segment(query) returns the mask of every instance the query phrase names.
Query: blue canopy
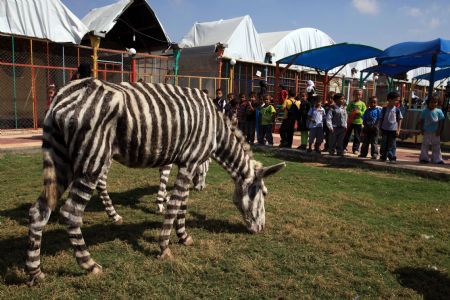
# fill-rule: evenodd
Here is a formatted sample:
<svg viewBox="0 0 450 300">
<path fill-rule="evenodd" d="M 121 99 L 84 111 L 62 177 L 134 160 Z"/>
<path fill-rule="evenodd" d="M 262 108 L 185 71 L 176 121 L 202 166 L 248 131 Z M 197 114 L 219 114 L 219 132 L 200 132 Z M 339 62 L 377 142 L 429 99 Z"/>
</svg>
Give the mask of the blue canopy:
<svg viewBox="0 0 450 300">
<path fill-rule="evenodd" d="M 390 77 L 394 77 L 398 75 L 409 71 L 413 69 L 415 69 L 415 67 L 405 66 L 401 66 L 394 64 L 385 64 L 381 65 L 378 65 L 367 68 L 361 71 L 362 72 L 373 73 L 377 73 L 386 75 Z"/>
<path fill-rule="evenodd" d="M 450 68 L 448 68 L 444 69 L 436 70 L 434 76 L 435 76 L 435 80 L 440 80 L 445 79 L 450 77 Z M 414 77 L 417 79 L 430 80 L 430 73 L 427 73 L 425 74 Z"/>
<path fill-rule="evenodd" d="M 442 55 L 446 55 L 450 54 L 450 40 L 449 40 L 439 38 L 434 40 L 425 42 L 406 42 L 397 44 L 390 47 L 384 50 L 382 54 L 377 57 L 377 61 L 380 63 L 390 59 L 408 56 L 412 60 L 416 60 L 422 58 L 428 58 L 431 63 L 432 54 Z M 425 65 L 416 65 L 419 67 Z"/>
<path fill-rule="evenodd" d="M 283 58 L 277 61 L 277 63 L 299 65 L 308 67 L 328 72 L 328 71 L 340 66 L 353 62 L 375 57 L 381 54 L 381 50 L 373 47 L 357 44 L 341 43 L 333 45 L 317 48 L 302 52 Z"/>
<path fill-rule="evenodd" d="M 435 80 L 435 67 L 450 67 L 450 40 L 438 39 L 426 42 L 407 42 L 394 45 L 384 50 L 382 54 L 377 57 L 377 60 L 380 65 L 387 64 L 392 64 L 415 67 L 431 67 L 430 77 L 429 94 L 430 96 L 432 93 Z"/>
<path fill-rule="evenodd" d="M 395 64 L 405 66 L 424 67 L 428 67 L 432 66 L 432 60 L 433 56 L 436 56 L 436 67 L 446 67 L 450 66 L 450 40 L 438 39 L 426 42 L 406 42 L 397 44 L 385 49 L 381 55 L 377 57 L 378 64 Z"/>
</svg>

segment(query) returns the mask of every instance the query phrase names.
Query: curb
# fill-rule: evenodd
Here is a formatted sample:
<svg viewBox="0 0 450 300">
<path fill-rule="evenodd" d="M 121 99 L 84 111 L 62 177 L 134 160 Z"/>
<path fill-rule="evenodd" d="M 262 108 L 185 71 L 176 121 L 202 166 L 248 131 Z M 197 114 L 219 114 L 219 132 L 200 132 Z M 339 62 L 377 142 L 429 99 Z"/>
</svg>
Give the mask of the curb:
<svg viewBox="0 0 450 300">
<path fill-rule="evenodd" d="M 423 167 L 414 165 L 390 164 L 383 162 L 366 159 L 359 159 L 361 158 L 331 156 L 327 154 L 306 153 L 305 151 L 294 149 L 271 147 L 258 145 L 254 145 L 251 149 L 255 152 L 269 153 L 275 157 L 297 162 L 317 162 L 327 164 L 332 166 L 349 167 L 354 167 L 373 170 L 384 171 L 392 173 L 401 172 L 415 175 L 426 178 L 446 181 L 450 181 L 450 169 L 448 172 L 431 169 L 423 169 Z"/>
<path fill-rule="evenodd" d="M 25 147 L 4 148 L 0 148 L 0 154 L 25 154 L 40 153 L 42 148 L 40 144 L 39 146 Z"/>
</svg>

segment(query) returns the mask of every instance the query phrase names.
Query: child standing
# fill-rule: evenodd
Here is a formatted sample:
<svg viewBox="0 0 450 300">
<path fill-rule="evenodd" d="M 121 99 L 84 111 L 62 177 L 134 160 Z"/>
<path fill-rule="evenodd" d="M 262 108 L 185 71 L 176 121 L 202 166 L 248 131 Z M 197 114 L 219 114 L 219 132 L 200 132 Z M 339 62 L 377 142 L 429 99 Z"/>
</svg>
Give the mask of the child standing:
<svg viewBox="0 0 450 300">
<path fill-rule="evenodd" d="M 327 97 L 323 103 L 322 105 L 325 111 L 325 116 L 327 115 L 330 109 L 334 103 L 334 101 L 333 99 L 336 93 L 333 91 L 329 91 Z M 325 143 L 324 146 L 324 151 L 329 151 L 329 138 L 330 134 L 328 126 L 325 124 L 326 122 L 326 118 L 324 118 L 324 125 L 323 124 L 324 138 Z"/>
<path fill-rule="evenodd" d="M 244 93 L 240 93 L 242 94 L 239 94 L 239 102 L 237 110 L 237 114 L 238 126 L 239 130 L 245 135 L 246 135 L 247 129 L 247 117 L 246 112 L 248 104 L 246 97 Z"/>
<path fill-rule="evenodd" d="M 354 101 L 349 104 L 347 108 L 347 111 L 349 115 L 349 123 L 345 138 L 344 139 L 344 148 L 346 149 L 350 139 L 353 130 L 354 131 L 353 140 L 352 152 L 357 155 L 359 154 L 360 140 L 360 136 L 362 128 L 362 117 L 366 109 L 366 105 L 363 101 L 363 89 L 356 89 L 354 92 Z"/>
<path fill-rule="evenodd" d="M 259 138 L 258 143 L 264 145 L 267 140 L 268 145 L 273 147 L 272 125 L 274 121 L 276 115 L 276 111 L 274 107 L 270 104 L 270 96 L 266 94 L 263 98 L 264 103 L 263 104 L 260 109 L 261 119 L 261 127 L 260 125 L 261 134 Z"/>
<path fill-rule="evenodd" d="M 344 138 L 346 131 L 348 114 L 344 106 L 345 98 L 343 94 L 338 93 L 333 96 L 333 104 L 330 108 L 327 114 L 326 119 L 326 124 L 329 130 L 330 135 L 329 138 L 329 151 L 330 155 L 334 155 L 337 150 L 337 155 L 342 156 L 344 155 L 343 150 L 343 144 Z"/>
<path fill-rule="evenodd" d="M 297 123 L 298 129 L 301 133 L 301 143 L 299 147 L 297 149 L 307 150 L 308 137 L 309 135 L 308 120 L 308 113 L 311 107 L 311 106 L 308 100 L 308 96 L 306 92 L 302 92 L 300 96 L 300 102 L 301 100 L 300 106 L 299 115 Z"/>
<path fill-rule="evenodd" d="M 387 157 L 391 163 L 396 163 L 396 137 L 400 134 L 401 123 L 403 118 L 399 108 L 395 107 L 401 96 L 396 92 L 390 92 L 387 97 L 388 105 L 382 109 L 381 113 L 381 117 L 380 126 L 382 134 L 382 139 L 380 151 L 380 161 L 386 161 Z"/>
<path fill-rule="evenodd" d="M 255 144 L 254 143 L 256 126 L 256 110 L 255 108 L 257 104 L 256 101 L 256 95 L 255 93 L 251 93 L 249 99 L 246 112 L 247 118 L 247 129 L 246 134 L 247 142 L 251 145 Z"/>
<path fill-rule="evenodd" d="M 363 118 L 363 143 L 361 147 L 361 151 L 359 157 L 367 157 L 370 144 L 371 150 L 371 159 L 377 159 L 378 155 L 378 138 L 379 130 L 378 132 L 379 123 L 381 116 L 381 110 L 377 106 L 377 97 L 373 96 L 369 98 L 369 107 L 364 113 Z"/>
<path fill-rule="evenodd" d="M 321 105 L 321 101 L 318 96 L 314 96 L 314 106 L 309 110 L 308 114 L 309 126 L 310 130 L 309 137 L 309 145 L 308 152 L 312 152 L 312 145 L 314 142 L 314 148 L 317 153 L 320 153 L 320 146 L 323 141 L 323 120 L 325 115 L 325 111 Z"/>
<path fill-rule="evenodd" d="M 437 108 L 438 102 L 437 98 L 431 98 L 427 103 L 427 107 L 422 111 L 421 116 L 419 122 L 419 127 L 422 132 L 423 136 L 423 140 L 421 148 L 420 161 L 422 163 L 426 163 L 430 162 L 428 154 L 428 149 L 431 144 L 432 150 L 432 157 L 431 162 L 438 164 L 444 164 L 442 157 L 440 146 L 440 137 L 443 128 L 445 116 L 441 109 Z"/>
</svg>

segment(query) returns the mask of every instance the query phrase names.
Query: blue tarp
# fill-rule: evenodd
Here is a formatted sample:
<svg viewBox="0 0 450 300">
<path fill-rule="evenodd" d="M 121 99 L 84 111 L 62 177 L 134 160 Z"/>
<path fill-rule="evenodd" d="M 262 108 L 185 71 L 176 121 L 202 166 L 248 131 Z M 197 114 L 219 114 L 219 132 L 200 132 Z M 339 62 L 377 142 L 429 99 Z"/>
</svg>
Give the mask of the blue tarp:
<svg viewBox="0 0 450 300">
<path fill-rule="evenodd" d="M 440 80 L 445 79 L 450 77 L 450 68 L 448 68 L 444 69 L 436 70 L 435 73 L 434 78 L 435 76 L 435 80 Z M 428 73 L 418 76 L 414 77 L 417 79 L 430 80 L 430 73 Z"/>
<path fill-rule="evenodd" d="M 333 45 L 317 48 L 296 54 L 278 60 L 277 63 L 299 65 L 308 67 L 324 71 L 329 71 L 337 67 L 350 63 L 366 59 L 375 57 L 381 54 L 381 50 L 370 46 L 355 44 L 341 43 Z"/>
<path fill-rule="evenodd" d="M 394 45 L 384 50 L 383 53 L 376 58 L 379 64 L 393 64 L 405 66 L 423 67 L 427 67 L 431 66 L 433 55 L 437 55 L 436 67 L 445 67 L 450 66 L 450 40 L 440 39 L 440 38 L 426 42 L 405 42 Z"/>
<path fill-rule="evenodd" d="M 394 77 L 398 75 L 409 71 L 413 69 L 415 69 L 415 67 L 394 65 L 386 64 L 388 65 L 379 65 L 370 67 L 363 70 L 361 72 L 373 73 L 377 73 L 386 75 L 390 77 Z"/>
</svg>

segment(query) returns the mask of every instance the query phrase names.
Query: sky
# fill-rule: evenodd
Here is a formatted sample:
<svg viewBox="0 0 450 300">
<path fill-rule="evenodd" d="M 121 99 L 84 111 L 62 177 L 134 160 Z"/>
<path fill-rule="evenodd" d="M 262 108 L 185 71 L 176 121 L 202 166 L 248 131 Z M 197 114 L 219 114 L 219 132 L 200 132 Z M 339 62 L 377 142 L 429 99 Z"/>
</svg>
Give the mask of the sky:
<svg viewBox="0 0 450 300">
<path fill-rule="evenodd" d="M 195 22 L 201 22 L 225 19 L 246 15 L 250 15 L 258 33 L 290 30 L 305 27 L 313 27 L 321 30 L 326 33 L 336 42 L 348 42 L 365 44 L 382 49 L 397 43 L 407 41 L 424 41 L 439 38 L 450 39 L 449 21 L 450 9 L 450 0 L 313 0 L 194 0 L 148 0 L 172 41 L 179 42 L 190 29 Z M 61 0 L 65 5 L 81 19 L 93 8 L 104 6 L 118 1 L 116 0 Z"/>
</svg>

